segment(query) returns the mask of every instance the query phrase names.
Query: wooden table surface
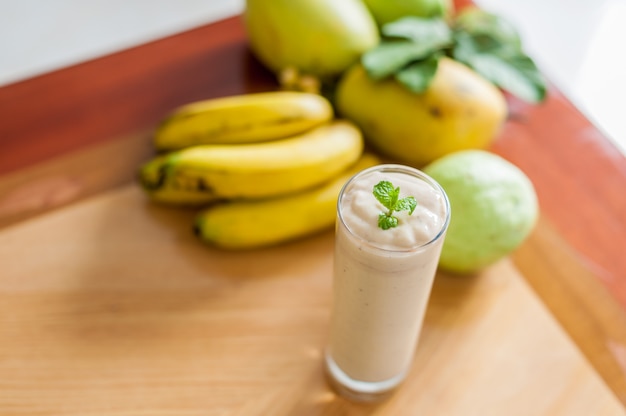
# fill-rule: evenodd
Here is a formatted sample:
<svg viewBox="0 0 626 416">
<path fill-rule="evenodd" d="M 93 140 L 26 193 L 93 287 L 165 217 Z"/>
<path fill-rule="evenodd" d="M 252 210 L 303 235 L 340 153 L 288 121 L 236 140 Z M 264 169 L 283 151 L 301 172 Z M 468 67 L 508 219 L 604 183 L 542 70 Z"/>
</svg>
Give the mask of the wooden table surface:
<svg viewBox="0 0 626 416">
<path fill-rule="evenodd" d="M 189 237 L 183 225 L 189 214 L 147 205 L 133 180 L 138 165 L 151 156 L 150 131 L 173 107 L 203 98 L 276 89 L 273 77 L 250 56 L 241 20 L 236 17 L 42 76 L 0 88 L 0 414 L 400 414 L 403 409 L 444 414 L 500 414 L 513 403 L 525 414 L 622 414 L 626 396 L 626 158 L 553 87 L 546 103 L 534 107 L 512 100 L 510 117 L 492 149 L 521 167 L 536 184 L 543 215 L 534 233 L 514 255 L 482 273 L 462 280 L 439 274 L 413 374 L 405 388 L 388 403 L 375 407 L 356 406 L 333 397 L 319 373 L 319 348 L 323 346 L 328 302 L 331 235 L 325 234 L 293 244 L 243 255 L 245 259 L 205 248 Z M 272 268 L 278 260 L 286 262 L 278 271 Z M 419 396 L 427 388 L 434 396 Z"/>
</svg>

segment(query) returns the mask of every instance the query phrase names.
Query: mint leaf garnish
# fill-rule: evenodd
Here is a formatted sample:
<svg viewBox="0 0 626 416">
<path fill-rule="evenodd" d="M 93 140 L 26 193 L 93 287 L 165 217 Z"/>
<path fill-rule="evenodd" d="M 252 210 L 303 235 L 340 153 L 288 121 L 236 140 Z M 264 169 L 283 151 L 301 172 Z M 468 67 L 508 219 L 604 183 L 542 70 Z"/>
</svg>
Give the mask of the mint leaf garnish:
<svg viewBox="0 0 626 416">
<path fill-rule="evenodd" d="M 397 226 L 398 224 L 398 220 L 397 218 L 393 216 L 389 216 L 383 213 L 379 214 L 378 222 L 378 226 L 384 230 L 388 230 L 389 229 Z"/>
<path fill-rule="evenodd" d="M 380 181 L 373 189 L 374 197 L 389 211 L 380 213 L 378 219 L 378 226 L 384 230 L 399 226 L 399 219 L 393 215 L 394 212 L 399 211 L 408 211 L 411 216 L 417 206 L 417 202 L 415 198 L 411 196 L 399 199 L 400 189 L 399 187 L 394 187 L 392 183 L 388 181 Z"/>
<path fill-rule="evenodd" d="M 411 196 L 399 200 L 397 201 L 395 209 L 397 211 L 409 211 L 409 215 L 411 215 L 414 211 L 417 206 L 417 202 L 415 198 Z"/>
<path fill-rule="evenodd" d="M 399 195 L 399 188 L 394 188 L 390 181 L 381 181 L 376 185 L 374 186 L 373 191 L 374 195 L 379 202 L 385 207 L 390 210 L 393 210 L 397 202 Z"/>
</svg>

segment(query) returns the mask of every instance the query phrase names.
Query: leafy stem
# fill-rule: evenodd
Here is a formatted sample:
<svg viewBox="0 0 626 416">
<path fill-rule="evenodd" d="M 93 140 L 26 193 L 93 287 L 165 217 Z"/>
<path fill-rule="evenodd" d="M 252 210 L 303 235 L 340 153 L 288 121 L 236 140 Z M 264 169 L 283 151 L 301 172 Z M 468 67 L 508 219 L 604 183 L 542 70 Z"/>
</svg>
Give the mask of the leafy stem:
<svg viewBox="0 0 626 416">
<path fill-rule="evenodd" d="M 408 215 L 412 214 L 417 206 L 417 202 L 415 198 L 411 196 L 400 199 L 400 187 L 394 187 L 392 183 L 388 181 L 381 181 L 373 187 L 373 193 L 375 197 L 387 210 L 387 212 L 380 212 L 378 219 L 378 226 L 384 230 L 387 230 L 394 227 L 397 227 L 399 222 L 397 217 L 392 214 L 398 211 L 408 211 Z"/>
<path fill-rule="evenodd" d="M 452 25 L 440 18 L 405 17 L 382 26 L 383 39 L 379 46 L 365 53 L 361 61 L 370 78 L 378 80 L 392 77 L 410 91 L 419 94 L 426 90 L 435 76 L 440 58 L 446 56 L 463 63 L 497 86 L 529 102 L 542 102 L 546 95 L 546 84 L 535 64 L 522 50 L 520 36 L 512 25 L 501 17 L 476 8 L 465 8 L 458 16 Z"/>
</svg>

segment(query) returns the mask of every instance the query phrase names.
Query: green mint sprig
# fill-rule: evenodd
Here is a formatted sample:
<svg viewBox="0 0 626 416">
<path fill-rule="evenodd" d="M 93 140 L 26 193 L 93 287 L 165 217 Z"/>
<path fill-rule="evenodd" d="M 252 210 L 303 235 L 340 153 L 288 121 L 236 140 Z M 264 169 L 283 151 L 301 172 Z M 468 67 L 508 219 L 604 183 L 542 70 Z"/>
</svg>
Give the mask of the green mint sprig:
<svg viewBox="0 0 626 416">
<path fill-rule="evenodd" d="M 519 35 L 513 26 L 501 17 L 474 7 L 463 9 L 451 25 L 440 18 L 405 17 L 382 26 L 383 39 L 379 46 L 365 53 L 362 57 L 361 61 L 371 79 L 380 80 L 392 77 L 410 91 L 419 94 L 426 90 L 435 76 L 440 58 L 446 56 L 465 64 L 497 86 L 526 101 L 535 103 L 543 101 L 546 95 L 546 83 L 532 59 L 524 53 Z"/>
<path fill-rule="evenodd" d="M 417 205 L 417 202 L 415 198 L 411 196 L 399 199 L 400 189 L 399 187 L 394 187 L 392 183 L 388 181 L 381 181 L 373 187 L 373 193 L 375 197 L 388 211 L 380 213 L 378 219 L 378 226 L 384 230 L 399 226 L 398 225 L 398 218 L 393 215 L 395 211 L 408 211 L 410 216 L 413 213 Z"/>
</svg>

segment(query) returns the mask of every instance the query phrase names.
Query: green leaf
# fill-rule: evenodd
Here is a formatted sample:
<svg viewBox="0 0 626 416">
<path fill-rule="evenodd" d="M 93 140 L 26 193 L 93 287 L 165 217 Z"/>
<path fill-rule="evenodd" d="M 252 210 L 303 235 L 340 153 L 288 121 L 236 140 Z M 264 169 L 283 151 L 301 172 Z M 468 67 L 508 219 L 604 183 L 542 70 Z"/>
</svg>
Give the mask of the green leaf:
<svg viewBox="0 0 626 416">
<path fill-rule="evenodd" d="M 479 54 L 472 57 L 469 63 L 473 69 L 498 86 L 506 90 L 524 100 L 533 103 L 541 102 L 546 96 L 546 86 L 544 81 L 534 63 L 529 57 L 521 55 L 513 56 L 502 56 L 495 54 Z"/>
<path fill-rule="evenodd" d="M 391 182 L 387 181 L 380 181 L 373 189 L 373 193 L 377 200 L 386 208 L 392 211 L 394 210 L 399 196 L 400 188 L 394 188 Z"/>
<path fill-rule="evenodd" d="M 536 103 L 545 99 L 547 87 L 544 80 L 532 59 L 525 55 L 520 51 L 507 45 L 500 44 L 490 38 L 480 35 L 474 36 L 464 32 L 456 32 L 455 37 L 455 46 L 452 52 L 453 58 L 468 65 L 492 83 L 528 102 Z"/>
<path fill-rule="evenodd" d="M 424 59 L 428 59 L 431 55 L 450 45 L 453 39 L 451 31 L 444 20 L 437 18 L 432 19 L 413 17 L 407 17 L 385 25 L 382 30 L 384 35 L 397 39 L 386 39 L 377 47 L 364 54 L 361 61 L 367 72 L 369 77 L 375 80 L 379 80 L 400 72 L 408 65 Z"/>
<path fill-rule="evenodd" d="M 395 207 L 396 212 L 397 211 L 409 211 L 409 215 L 411 215 L 414 211 L 417 206 L 417 202 L 415 198 L 411 196 L 398 200 Z"/>
<path fill-rule="evenodd" d="M 395 78 L 399 82 L 409 90 L 415 93 L 423 93 L 429 86 L 437 71 L 439 58 L 435 54 L 427 59 L 410 64 L 409 66 L 396 73 Z"/>
<path fill-rule="evenodd" d="M 392 37 L 398 37 L 407 39 L 424 46 L 431 50 L 435 50 L 452 43 L 452 33 L 446 22 L 440 18 L 423 18 L 410 16 L 412 17 L 405 17 L 390 23 L 383 26 L 382 31 L 385 36 Z"/>
<path fill-rule="evenodd" d="M 409 211 L 409 216 L 413 213 L 417 205 L 415 198 L 411 196 L 399 199 L 400 187 L 394 187 L 392 183 L 388 181 L 380 181 L 373 189 L 373 193 L 377 200 L 381 203 L 388 209 L 387 213 L 380 212 L 378 219 L 378 226 L 384 230 L 386 230 L 398 226 L 398 218 L 392 215 L 394 211 Z"/>
<path fill-rule="evenodd" d="M 413 61 L 421 59 L 433 52 L 428 45 L 421 45 L 408 41 L 388 41 L 382 43 L 377 47 L 365 53 L 362 57 L 361 61 L 368 74 L 369 77 L 375 80 L 379 80 L 388 77 Z"/>
<path fill-rule="evenodd" d="M 397 218 L 393 216 L 389 216 L 383 213 L 379 214 L 378 222 L 378 226 L 384 230 L 387 230 L 394 227 L 397 227 L 398 223 L 398 219 Z"/>
<path fill-rule="evenodd" d="M 459 14 L 455 22 L 455 27 L 474 36 L 484 36 L 490 38 L 501 45 L 521 51 L 521 40 L 517 31 L 513 25 L 505 19 L 500 16 L 475 8 L 467 8 Z"/>
<path fill-rule="evenodd" d="M 480 35 L 474 35 L 461 31 L 456 31 L 454 34 L 455 43 L 452 52 L 452 57 L 456 60 L 463 62 L 469 65 L 473 56 L 484 53 L 496 53 L 501 49 L 506 48 L 506 47 L 492 39 L 492 38 Z"/>
</svg>

